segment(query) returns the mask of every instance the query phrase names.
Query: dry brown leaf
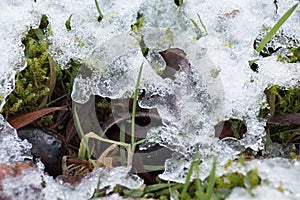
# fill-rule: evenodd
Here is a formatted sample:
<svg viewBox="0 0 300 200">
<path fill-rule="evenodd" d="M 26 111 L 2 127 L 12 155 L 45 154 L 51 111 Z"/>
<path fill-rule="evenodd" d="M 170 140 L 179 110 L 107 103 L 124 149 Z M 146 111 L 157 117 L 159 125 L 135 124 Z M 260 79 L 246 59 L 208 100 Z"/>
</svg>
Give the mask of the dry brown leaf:
<svg viewBox="0 0 300 200">
<path fill-rule="evenodd" d="M 223 14 L 225 15 L 223 16 L 227 17 L 231 16 L 240 12 L 238 9 L 235 9 L 229 12 Z"/>
<path fill-rule="evenodd" d="M 108 156 L 109 154 L 111 155 L 115 155 L 116 153 L 117 147 L 119 147 L 115 144 L 113 144 L 109 146 L 101 155 L 97 160 L 96 162 L 98 166 L 103 166 L 108 168 L 112 168 L 113 167 L 113 163 L 115 163 L 114 161 L 114 157 Z"/>
<path fill-rule="evenodd" d="M 9 120 L 9 123 L 16 129 L 22 128 L 23 127 L 40 118 L 48 114 L 58 110 L 67 110 L 67 106 L 61 106 L 59 107 L 55 107 L 43 108 L 32 111 L 15 117 Z"/>
</svg>

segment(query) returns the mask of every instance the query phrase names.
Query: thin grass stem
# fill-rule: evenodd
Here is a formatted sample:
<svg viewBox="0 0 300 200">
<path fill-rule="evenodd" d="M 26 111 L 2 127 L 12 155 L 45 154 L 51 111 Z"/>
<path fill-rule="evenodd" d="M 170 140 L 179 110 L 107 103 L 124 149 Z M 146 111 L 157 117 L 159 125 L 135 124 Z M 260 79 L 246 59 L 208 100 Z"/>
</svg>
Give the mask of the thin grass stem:
<svg viewBox="0 0 300 200">
<path fill-rule="evenodd" d="M 294 11 L 298 5 L 300 3 L 297 3 L 287 11 L 278 21 L 273 27 L 270 31 L 261 42 L 256 49 L 257 52 L 260 53 L 265 45 L 271 40 L 274 35 L 285 22 L 290 16 Z"/>
<path fill-rule="evenodd" d="M 85 159 L 85 157 L 87 154 L 87 152 L 90 152 L 88 145 L 88 139 L 84 133 L 83 129 L 82 129 L 81 125 L 77 111 L 77 109 L 76 104 L 73 108 L 73 112 L 75 117 L 75 122 L 79 130 L 79 132 L 82 138 L 78 154 L 78 158 Z"/>
<path fill-rule="evenodd" d="M 144 63 L 142 63 L 140 67 L 140 68 L 136 84 L 135 89 L 133 103 L 132 111 L 131 126 L 131 146 L 133 153 L 135 150 L 136 145 L 135 140 L 135 121 L 136 109 L 137 105 L 138 93 L 141 77 Z"/>
</svg>

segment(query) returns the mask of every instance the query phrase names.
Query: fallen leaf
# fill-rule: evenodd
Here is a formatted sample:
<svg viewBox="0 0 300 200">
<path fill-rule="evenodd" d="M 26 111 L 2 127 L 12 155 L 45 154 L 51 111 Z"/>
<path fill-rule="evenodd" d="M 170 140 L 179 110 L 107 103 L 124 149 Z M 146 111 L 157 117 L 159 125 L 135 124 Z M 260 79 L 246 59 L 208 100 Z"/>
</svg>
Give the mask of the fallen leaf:
<svg viewBox="0 0 300 200">
<path fill-rule="evenodd" d="M 268 127 L 274 127 L 287 126 L 296 125 L 300 125 L 300 113 L 295 113 L 291 114 L 279 115 L 269 118 L 267 124 Z"/>
<path fill-rule="evenodd" d="M 159 52 L 161 56 L 162 56 L 166 63 L 166 68 L 161 76 L 163 77 L 161 78 L 169 78 L 174 79 L 174 74 L 180 69 L 184 70 L 189 71 L 190 67 L 188 60 L 187 60 L 185 52 L 183 50 L 176 48 L 172 49 L 169 49 L 165 51 Z"/>
<path fill-rule="evenodd" d="M 16 129 L 18 129 L 23 127 L 40 118 L 48 114 L 58 110 L 67 110 L 67 106 L 61 106 L 59 107 L 55 107 L 43 108 L 32 111 L 21 115 L 19 115 L 7 121 Z"/>
<path fill-rule="evenodd" d="M 240 12 L 239 10 L 235 9 L 229 12 L 223 14 L 225 15 L 223 16 L 227 17 L 231 16 Z"/>
</svg>

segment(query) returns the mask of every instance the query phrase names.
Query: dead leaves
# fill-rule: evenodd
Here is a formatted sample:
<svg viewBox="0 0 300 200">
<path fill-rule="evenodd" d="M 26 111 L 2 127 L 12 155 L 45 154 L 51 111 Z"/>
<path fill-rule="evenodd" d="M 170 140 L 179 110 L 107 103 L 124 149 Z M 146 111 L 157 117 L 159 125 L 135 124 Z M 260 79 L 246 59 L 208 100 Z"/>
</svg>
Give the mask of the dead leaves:
<svg viewBox="0 0 300 200">
<path fill-rule="evenodd" d="M 67 110 L 67 106 L 61 106 L 59 107 L 55 107 L 43 108 L 32 111 L 15 117 L 9 120 L 9 123 L 16 129 L 22 128 L 23 127 L 44 116 L 51 113 L 55 111 L 62 110 Z"/>
</svg>

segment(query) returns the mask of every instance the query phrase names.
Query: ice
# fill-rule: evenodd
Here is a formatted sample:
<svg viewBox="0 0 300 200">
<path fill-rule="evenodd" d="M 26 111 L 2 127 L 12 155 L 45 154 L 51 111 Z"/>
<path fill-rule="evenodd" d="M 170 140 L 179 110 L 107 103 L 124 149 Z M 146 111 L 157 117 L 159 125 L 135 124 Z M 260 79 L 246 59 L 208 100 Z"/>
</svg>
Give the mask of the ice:
<svg viewBox="0 0 300 200">
<path fill-rule="evenodd" d="M 14 77 L 17 71 L 23 70 L 26 66 L 23 53 L 24 48 L 21 42 L 24 35 L 30 26 L 35 27 L 38 25 L 38 21 L 39 19 L 36 14 L 32 9 L 31 5 L 32 1 L 28 0 L 20 1 L 5 0 L 0 2 L 0 24 L 1 28 L 0 35 L 0 61 L 1 59 L 0 72 L 1 75 L 0 80 L 0 108 L 1 110 L 5 102 L 4 99 L 11 93 L 14 88 Z"/>
<path fill-rule="evenodd" d="M 274 84 L 289 87 L 300 86 L 298 82 L 300 75 L 299 64 L 281 63 L 277 61 L 276 55 L 264 58 L 258 56 L 253 49 L 253 42 L 265 27 L 272 27 L 284 13 L 298 1 L 291 0 L 278 1 L 278 10 L 273 1 L 246 0 L 241 2 L 230 0 L 225 2 L 214 0 L 208 1 L 186 0 L 180 9 L 171 1 L 134 0 L 129 3 L 121 1 L 98 1 L 105 18 L 98 22 L 98 14 L 94 1 L 70 0 L 61 1 L 57 0 L 35 1 L 26 0 L 20 1 L 7 0 L 0 3 L 0 43 L 0 61 L 0 110 L 4 104 L 4 99 L 14 89 L 14 75 L 26 66 L 23 54 L 22 38 L 30 27 L 36 27 L 42 14 L 48 15 L 50 25 L 50 52 L 62 67 L 66 68 L 70 59 L 79 61 L 85 66 L 76 78 L 73 88 L 72 99 L 79 105 L 91 104 L 93 96 L 98 95 L 114 99 L 131 97 L 134 91 L 139 69 L 143 62 L 144 68 L 140 88 L 146 91 L 145 98 L 139 101 L 140 106 L 147 108 L 156 108 L 163 119 L 163 126 L 150 129 L 147 135 L 147 143 L 155 142 L 176 152 L 165 162 L 165 172 L 161 175 L 162 179 L 183 182 L 193 156 L 197 148 L 203 162 L 201 166 L 204 172 L 201 177 L 206 177 L 210 169 L 213 156 L 218 155 L 218 164 L 221 166 L 247 148 L 263 150 L 265 138 L 265 120 L 257 118 L 260 107 L 266 102 L 263 90 Z M 29 144 L 18 139 L 14 130 L 1 116 L 1 143 L 6 143 L 1 148 L 1 162 L 19 161 L 29 157 Z M 282 160 L 278 161 L 278 169 L 270 168 L 268 161 L 254 164 L 260 167 L 262 177 L 271 181 L 276 188 L 279 182 L 272 176 L 277 174 L 287 191 L 299 198 L 299 192 L 294 183 L 298 168 L 297 163 L 284 165 Z M 190 65 L 190 72 L 183 70 L 175 74 L 175 79 L 163 78 L 159 75 L 160 71 L 168 67 L 158 52 L 164 51 L 170 48 L 178 48 L 183 50 Z M 246 123 L 247 132 L 241 140 L 230 138 L 220 140 L 214 136 L 214 124 L 231 118 L 240 119 Z M 66 185 L 58 186 L 50 177 L 44 176 L 49 186 L 41 190 L 46 199 L 56 195 L 64 199 L 75 192 Z M 300 38 L 299 19 L 300 11 L 298 7 L 281 29 L 295 39 Z M 196 39 L 198 32 L 189 19 L 196 21 L 202 30 L 197 14 L 200 16 L 208 32 L 207 36 Z M 131 31 L 131 27 L 136 21 L 138 12 L 142 13 L 145 21 L 144 26 L 135 33 Z M 251 70 L 247 61 L 260 57 L 258 73 Z M 94 187 L 87 188 L 85 184 L 79 184 L 87 193 L 77 194 L 84 198 L 89 198 Z M 150 53 L 145 58 L 141 52 L 139 43 L 142 38 Z M 96 120 L 94 111 L 81 115 L 94 122 Z M 245 192 L 241 189 L 235 189 L 230 199 Z M 262 194 L 263 189 L 271 187 L 263 185 L 254 190 L 258 194 Z M 66 30 L 65 23 L 71 15 L 71 30 Z M 31 170 L 30 175 L 40 181 L 40 174 Z M 102 133 L 99 124 L 94 126 L 94 132 Z M 97 178 L 91 175 L 91 182 L 95 184 Z M 121 167 L 116 173 L 126 174 Z M 291 170 L 295 176 L 283 173 Z M 139 186 L 139 181 L 134 181 L 134 187 Z M 29 181 L 25 174 L 21 179 Z M 15 177 L 15 185 L 20 181 Z M 107 176 L 115 177 L 112 172 Z M 271 188 L 269 192 L 276 194 Z M 291 181 L 290 187 L 286 181 Z"/>
<path fill-rule="evenodd" d="M 103 189 L 103 188 L 108 186 L 107 193 L 111 192 L 116 185 L 117 184 L 124 186 L 130 189 L 135 189 L 139 187 L 143 184 L 143 180 L 138 177 L 134 175 L 128 175 L 129 168 L 122 167 L 118 167 L 108 171 L 105 169 L 100 169 L 96 170 L 82 178 L 82 180 L 78 183 L 71 184 L 62 182 L 57 180 L 54 180 L 53 177 L 43 174 L 41 170 L 36 169 L 32 168 L 22 171 L 22 174 L 14 177 L 8 177 L 2 180 L 3 187 L 0 197 L 12 197 L 15 199 L 74 199 L 79 200 L 86 199 L 90 199 L 93 195 L 97 186 L 98 180 L 102 181 L 101 182 L 99 189 Z"/>
<path fill-rule="evenodd" d="M 148 1 L 138 9 L 143 15 L 146 23 L 136 35 L 127 31 L 100 44 L 92 53 L 93 61 L 84 63 L 88 66 L 75 80 L 72 98 L 76 103 L 87 103 L 91 95 L 97 95 L 113 98 L 124 98 L 132 96 L 140 65 L 144 62 L 144 71 L 141 82 L 141 89 L 145 89 L 146 97 L 139 102 L 140 106 L 147 108 L 157 108 L 160 115 L 163 119 L 164 125 L 150 130 L 146 136 L 149 143 L 156 142 L 177 152 L 176 159 L 186 159 L 190 161 L 194 152 L 197 148 L 203 161 L 217 154 L 220 163 L 225 163 L 228 159 L 232 159 L 246 148 L 257 150 L 264 148 L 265 120 L 257 118 L 260 107 L 265 102 L 263 90 L 273 84 L 294 86 L 299 75 L 296 64 L 284 64 L 276 62 L 276 57 L 265 58 L 258 61 L 260 67 L 258 74 L 250 69 L 248 61 L 258 56 L 254 53 L 253 44 L 254 40 L 259 34 L 263 26 L 271 26 L 279 19 L 280 14 L 275 12 L 275 4 L 256 1 L 249 1 L 237 4 L 231 0 L 227 3 L 211 1 L 207 2 L 187 1 L 182 8 L 177 8 L 175 4 L 167 4 L 165 0 L 160 2 Z M 156 72 L 168 66 L 159 57 L 158 52 L 169 48 L 178 48 L 184 51 L 191 66 L 191 76 L 187 75 L 184 71 L 177 73 L 175 80 L 163 79 Z M 214 137 L 214 126 L 220 121 L 230 118 L 240 119 L 246 123 L 248 132 L 240 141 L 228 138 L 221 141 Z M 189 165 L 173 166 L 183 164 L 171 158 L 166 164 L 166 170 L 162 177 L 168 180 L 178 180 L 179 173 L 186 174 L 182 170 Z M 200 14 L 209 34 L 198 41 L 195 40 L 195 32 L 189 19 L 198 19 L 196 14 Z M 151 53 L 148 57 L 144 58 L 135 39 L 140 35 Z M 286 25 L 287 30 L 294 28 Z M 101 129 L 94 131 L 101 134 Z M 173 169 L 181 169 L 174 173 Z M 215 76 L 212 72 L 219 72 Z M 282 74 L 281 70 L 288 71 Z M 288 22 L 292 24 L 295 19 Z"/>
<path fill-rule="evenodd" d="M 101 182 L 99 189 L 106 187 L 108 187 L 107 193 L 111 192 L 116 185 L 117 184 L 124 186 L 131 189 L 135 189 L 139 187 L 143 184 L 143 180 L 138 177 L 134 175 L 129 175 L 128 173 L 130 169 L 123 167 L 118 167 L 108 171 L 105 169 L 100 169 L 96 170 L 89 174 L 84 178 L 75 186 L 71 186 L 67 184 L 60 184 L 52 181 L 51 177 L 47 177 L 51 185 L 47 185 L 43 190 L 42 192 L 46 195 L 46 199 L 59 199 L 57 198 L 66 199 L 87 199 L 91 198 L 96 188 L 99 178 Z M 45 180 L 46 184 L 47 184 L 47 180 Z"/>
<path fill-rule="evenodd" d="M 97 199 L 106 200 L 121 200 L 126 199 L 131 200 L 134 198 L 124 198 L 117 194 L 111 194 L 113 195 L 109 195 L 105 197 L 99 198 Z"/>
<path fill-rule="evenodd" d="M 290 200 L 292 198 L 287 198 L 284 194 L 280 193 L 277 189 L 270 187 L 267 185 L 257 186 L 253 191 L 254 196 L 248 191 L 245 188 L 235 187 L 232 191 L 230 195 L 226 200 L 233 200 L 237 199 L 244 200 L 250 200 L 248 199 L 256 200 L 275 199 L 286 199 Z"/>
<path fill-rule="evenodd" d="M 0 163 L 11 163 L 17 161 L 22 161 L 25 159 L 31 159 L 32 157 L 30 152 L 31 144 L 26 141 L 22 141 L 17 135 L 16 130 L 12 127 L 11 127 L 9 123 L 5 121 L 2 115 L 0 115 Z"/>
<path fill-rule="evenodd" d="M 279 157 L 275 158 L 271 158 L 259 159 L 248 161 L 242 164 L 238 161 L 234 162 L 228 167 L 218 164 L 216 172 L 216 176 L 221 176 L 230 173 L 237 172 L 246 175 L 248 171 L 254 169 L 258 169 L 258 174 L 262 181 L 262 183 L 256 187 L 250 192 L 244 188 L 239 188 L 237 187 L 232 190 L 231 194 L 228 199 L 275 199 L 299 199 L 300 195 L 300 190 L 298 186 L 299 185 L 300 171 L 299 161 L 282 158 Z M 170 170 L 170 173 L 166 172 L 160 177 L 165 178 L 165 176 L 173 181 L 183 180 L 186 175 L 187 174 L 183 173 L 185 168 L 189 168 L 189 163 L 183 159 L 179 157 L 179 158 L 174 155 L 171 164 L 169 159 L 167 165 L 175 167 Z M 200 165 L 200 171 L 199 177 L 203 180 L 208 176 L 212 165 L 212 161 L 207 161 Z M 280 187 L 282 190 L 280 193 Z M 275 198 L 277 197 L 283 197 L 281 198 Z M 193 176 L 196 177 L 195 173 Z"/>
<path fill-rule="evenodd" d="M 258 173 L 263 183 L 252 191 L 254 195 L 254 199 L 261 199 L 264 195 L 265 199 L 271 199 L 277 197 L 285 197 L 281 199 L 299 199 L 300 195 L 300 190 L 298 186 L 298 181 L 300 177 L 300 168 L 299 161 L 291 160 L 283 158 L 271 158 L 267 159 L 257 160 L 248 161 L 243 165 L 239 163 L 235 163 L 225 170 L 220 168 L 217 172 L 217 176 L 230 172 L 239 172 L 245 174 L 250 170 L 256 168 L 258 169 Z M 240 196 L 245 199 L 249 198 L 249 192 L 247 192 L 243 189 L 237 188 L 232 191 L 229 199 L 235 199 L 234 197 Z M 283 188 L 283 192 L 279 192 L 279 188 Z M 272 195 L 273 191 L 275 193 Z M 262 189 L 266 189 L 265 191 Z"/>
<path fill-rule="evenodd" d="M 52 35 L 51 35 L 50 39 L 53 45 L 50 46 L 50 51 L 54 56 L 59 64 L 62 64 L 62 67 L 67 67 L 67 64 L 71 59 L 84 61 L 87 60 L 91 60 L 91 53 L 95 47 L 110 38 L 112 38 L 122 33 L 131 29 L 130 25 L 134 23 L 137 13 L 136 8 L 142 1 L 132 1 L 129 5 L 127 2 L 105 1 L 99 1 L 99 5 L 104 16 L 100 24 L 97 19 L 99 15 L 94 1 L 83 1 L 75 0 L 77 1 L 69 0 L 65 1 L 53 0 L 48 1 L 37 2 L 37 9 L 42 13 L 47 14 L 50 22 Z M 71 31 L 66 30 L 65 23 L 71 15 Z"/>
</svg>

